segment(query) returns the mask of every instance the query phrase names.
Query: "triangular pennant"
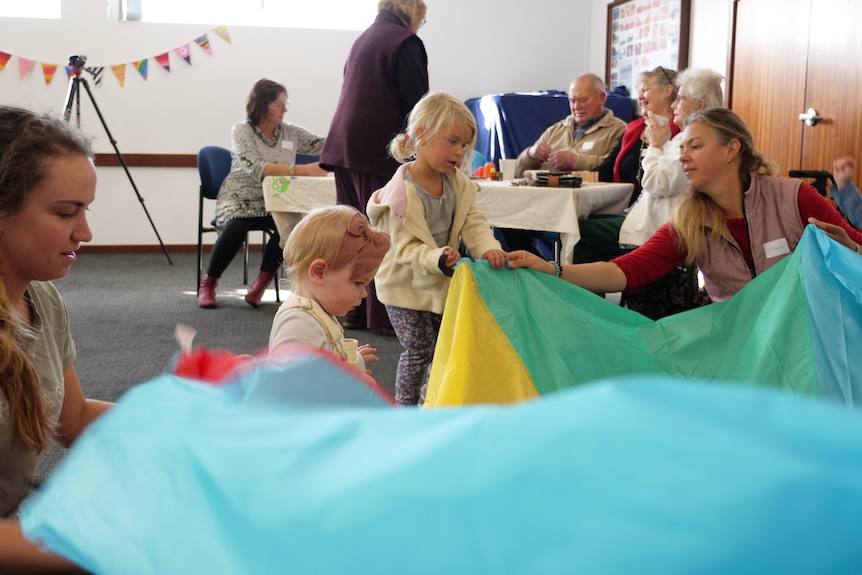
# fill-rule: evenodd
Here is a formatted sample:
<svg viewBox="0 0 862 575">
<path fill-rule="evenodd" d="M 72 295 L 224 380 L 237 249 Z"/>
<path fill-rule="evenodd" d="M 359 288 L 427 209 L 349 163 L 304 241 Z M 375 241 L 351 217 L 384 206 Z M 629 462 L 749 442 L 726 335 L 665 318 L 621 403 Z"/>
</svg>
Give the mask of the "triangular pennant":
<svg viewBox="0 0 862 575">
<path fill-rule="evenodd" d="M 145 80 L 147 80 L 148 74 L 148 60 L 144 59 L 139 61 L 133 62 L 133 65 L 137 70 L 143 78 Z"/>
<path fill-rule="evenodd" d="M 0 70 L 3 70 L 11 57 L 11 54 L 10 54 L 4 52 L 0 52 Z"/>
<path fill-rule="evenodd" d="M 19 56 L 19 78 L 23 79 L 23 78 L 30 70 L 34 66 L 34 61 Z"/>
<path fill-rule="evenodd" d="M 184 44 L 184 45 L 175 49 L 175 52 L 181 57 L 191 66 L 191 59 L 190 52 L 188 44 Z"/>
<path fill-rule="evenodd" d="M 111 68 L 115 76 L 118 80 L 122 88 L 124 85 L 126 66 L 126 64 L 120 64 L 118 65 L 112 65 Z"/>
<path fill-rule="evenodd" d="M 42 70 L 46 85 L 49 85 L 53 78 L 58 66 L 54 64 L 50 64 L 42 63 Z"/>
<path fill-rule="evenodd" d="M 227 30 L 225 26 L 218 26 L 211 31 L 214 33 L 226 41 L 226 42 L 231 43 L 230 37 Z"/>
<path fill-rule="evenodd" d="M 93 76 L 95 85 L 99 85 L 101 83 L 102 77 L 104 71 L 104 67 L 88 67 L 84 69 Z"/>
<path fill-rule="evenodd" d="M 157 62 L 166 70 L 170 73 L 170 66 L 169 53 L 164 53 L 154 57 Z"/>
<path fill-rule="evenodd" d="M 208 35 L 204 34 L 193 41 L 210 55 L 212 55 L 212 50 L 208 39 Z"/>
</svg>

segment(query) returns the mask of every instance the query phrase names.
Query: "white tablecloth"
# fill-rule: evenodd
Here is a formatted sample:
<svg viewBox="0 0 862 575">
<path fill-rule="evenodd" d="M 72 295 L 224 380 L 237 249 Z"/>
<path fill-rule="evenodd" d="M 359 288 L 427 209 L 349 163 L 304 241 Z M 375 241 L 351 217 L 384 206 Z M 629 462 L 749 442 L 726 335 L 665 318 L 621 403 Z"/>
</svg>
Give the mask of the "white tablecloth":
<svg viewBox="0 0 862 575">
<path fill-rule="evenodd" d="M 491 225 L 496 227 L 559 232 L 561 237 L 561 261 L 572 262 L 575 244 L 580 240 L 579 221 L 592 214 L 620 214 L 628 205 L 633 188 L 631 184 L 584 183 L 581 188 L 557 188 L 522 186 L 512 186 L 507 182 L 484 180 L 476 180 L 482 189 L 477 195 L 477 202 Z"/>
<path fill-rule="evenodd" d="M 580 188 L 553 188 L 522 186 L 512 186 L 507 182 L 476 180 L 481 189 L 477 196 L 477 202 L 491 225 L 498 227 L 559 232 L 561 237 L 563 261 L 572 261 L 574 247 L 580 239 L 578 220 L 597 213 L 618 214 L 628 205 L 633 186 L 629 184 L 586 183 Z M 283 242 L 302 216 L 313 208 L 336 203 L 336 197 L 334 176 L 324 177 L 266 177 L 263 182 L 263 190 L 267 209 L 272 213 Z"/>
</svg>

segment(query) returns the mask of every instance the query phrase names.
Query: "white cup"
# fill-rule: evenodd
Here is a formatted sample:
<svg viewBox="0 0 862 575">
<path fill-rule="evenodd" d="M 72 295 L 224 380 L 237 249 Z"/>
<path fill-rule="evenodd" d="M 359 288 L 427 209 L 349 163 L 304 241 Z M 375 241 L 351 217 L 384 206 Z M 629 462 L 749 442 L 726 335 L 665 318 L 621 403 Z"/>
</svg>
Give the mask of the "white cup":
<svg viewBox="0 0 862 575">
<path fill-rule="evenodd" d="M 345 338 L 343 342 L 343 348 L 346 354 L 348 363 L 353 366 L 357 366 L 358 340 L 353 338 Z"/>
<path fill-rule="evenodd" d="M 499 159 L 499 170 L 503 175 L 503 180 L 515 180 L 515 175 L 517 163 L 517 159 Z"/>
</svg>

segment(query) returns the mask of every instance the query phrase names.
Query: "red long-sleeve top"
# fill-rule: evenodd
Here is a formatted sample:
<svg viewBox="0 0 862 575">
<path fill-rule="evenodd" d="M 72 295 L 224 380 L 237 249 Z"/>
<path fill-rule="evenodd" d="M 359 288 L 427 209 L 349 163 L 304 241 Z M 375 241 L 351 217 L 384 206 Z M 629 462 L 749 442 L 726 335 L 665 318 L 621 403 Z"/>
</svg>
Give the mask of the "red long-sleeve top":
<svg viewBox="0 0 862 575">
<path fill-rule="evenodd" d="M 612 260 L 625 274 L 627 284 L 626 289 L 636 289 L 659 279 L 684 262 L 685 255 L 677 244 L 676 231 L 671 223 L 666 223 L 653 234 L 648 241 L 638 248 L 627 254 Z M 826 199 L 808 184 L 802 184 L 798 192 L 797 199 L 799 211 L 803 224 L 807 224 L 809 217 L 840 226 L 845 229 L 852 240 L 862 245 L 862 235 L 845 221 Z M 729 232 L 738 243 L 749 269 L 754 269 L 745 218 L 728 218 L 727 223 Z"/>
</svg>

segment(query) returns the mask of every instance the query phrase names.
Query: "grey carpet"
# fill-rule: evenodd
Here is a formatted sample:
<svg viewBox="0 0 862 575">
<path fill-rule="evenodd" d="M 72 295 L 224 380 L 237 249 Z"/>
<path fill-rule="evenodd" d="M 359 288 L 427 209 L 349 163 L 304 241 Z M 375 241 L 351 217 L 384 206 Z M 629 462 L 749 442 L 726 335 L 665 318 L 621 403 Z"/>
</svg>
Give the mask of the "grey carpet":
<svg viewBox="0 0 862 575">
<path fill-rule="evenodd" d="M 196 306 L 196 254 L 170 254 L 174 264 L 170 266 L 164 254 L 81 254 L 69 274 L 55 283 L 66 301 L 77 351 L 76 369 L 87 397 L 115 401 L 130 388 L 154 377 L 166 370 L 178 348 L 173 334 L 176 323 L 185 323 L 199 330 L 194 344 L 241 353 L 256 353 L 266 348 L 273 316 L 278 308 L 273 288 L 267 291 L 262 308 L 254 309 L 243 300 L 246 290 L 242 280 L 242 258 L 238 256 L 224 275 L 217 290 L 218 308 L 209 311 Z M 402 349 L 395 336 L 377 334 L 366 330 L 347 330 L 345 334 L 377 348 L 380 361 L 370 366 L 378 382 L 394 393 L 395 370 Z M 62 451 L 55 448 L 46 453 L 38 477 L 44 478 L 62 457 Z M 250 280 L 256 275 L 260 254 L 251 254 Z"/>
</svg>

